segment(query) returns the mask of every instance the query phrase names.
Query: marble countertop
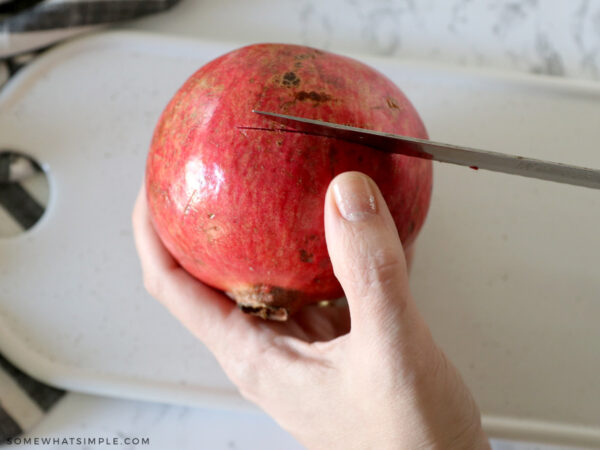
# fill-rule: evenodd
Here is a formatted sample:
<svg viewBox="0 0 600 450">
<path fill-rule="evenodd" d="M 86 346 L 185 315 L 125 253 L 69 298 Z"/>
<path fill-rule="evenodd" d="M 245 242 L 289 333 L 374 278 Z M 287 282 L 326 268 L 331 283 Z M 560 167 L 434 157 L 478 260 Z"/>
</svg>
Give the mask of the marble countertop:
<svg viewBox="0 0 600 450">
<path fill-rule="evenodd" d="M 600 0 L 576 0 L 569 2 L 546 0 L 370 0 L 333 0 L 326 2 L 314 0 L 222 0 L 218 2 L 184 0 L 169 12 L 126 24 L 122 28 L 244 43 L 263 41 L 301 43 L 332 50 L 405 58 L 431 60 L 446 63 L 578 78 L 589 80 L 600 80 Z M 120 445 L 127 438 L 150 438 L 150 445 L 139 445 L 134 448 L 278 449 L 303 448 L 262 412 L 238 412 L 200 409 L 96 397 L 73 393 L 67 395 L 28 437 L 45 437 L 118 438 Z M 532 450 L 552 447 L 495 440 L 492 445 L 498 450 Z M 80 445 L 79 448 L 93 448 L 93 445 Z"/>
<path fill-rule="evenodd" d="M 110 440 L 116 439 L 117 444 L 107 448 L 165 449 L 192 450 L 202 449 L 213 450 L 299 450 L 304 448 L 271 419 L 261 412 L 243 412 L 202 409 L 127 400 L 110 399 L 71 393 L 60 402 L 36 429 L 26 437 L 41 437 L 53 439 L 76 438 L 90 438 Z M 578 450 L 570 447 L 544 445 L 531 443 L 521 443 L 495 439 L 491 441 L 493 450 Z M 91 445 L 66 447 L 90 449 L 104 447 Z M 127 440 L 140 439 L 140 445 L 129 445 Z M 149 444 L 142 444 L 142 439 L 149 439 Z"/>
<path fill-rule="evenodd" d="M 303 0 L 256 0 L 249 2 L 238 0 L 222 0 L 215 2 L 184 0 L 172 11 L 127 25 L 131 28 L 244 43 L 263 41 L 298 43 L 325 49 L 402 58 L 421 59 L 446 63 L 596 80 L 600 80 L 600 0 L 574 0 L 569 2 L 556 0 Z"/>
</svg>

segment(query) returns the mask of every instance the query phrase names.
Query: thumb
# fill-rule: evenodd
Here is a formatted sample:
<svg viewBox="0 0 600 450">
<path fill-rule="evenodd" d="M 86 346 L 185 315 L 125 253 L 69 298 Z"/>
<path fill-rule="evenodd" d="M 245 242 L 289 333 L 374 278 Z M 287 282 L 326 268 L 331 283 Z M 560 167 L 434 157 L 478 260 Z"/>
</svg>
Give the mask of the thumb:
<svg viewBox="0 0 600 450">
<path fill-rule="evenodd" d="M 390 337 L 390 333 L 397 332 L 410 317 L 407 317 L 414 308 L 406 308 L 412 300 L 409 289 L 406 259 L 393 219 L 380 191 L 371 178 L 359 172 L 346 172 L 336 177 L 331 183 L 326 194 L 325 209 L 325 228 L 327 244 L 335 275 L 341 284 L 347 298 L 350 310 L 352 333 L 366 334 L 372 337 L 377 335 Z"/>
</svg>

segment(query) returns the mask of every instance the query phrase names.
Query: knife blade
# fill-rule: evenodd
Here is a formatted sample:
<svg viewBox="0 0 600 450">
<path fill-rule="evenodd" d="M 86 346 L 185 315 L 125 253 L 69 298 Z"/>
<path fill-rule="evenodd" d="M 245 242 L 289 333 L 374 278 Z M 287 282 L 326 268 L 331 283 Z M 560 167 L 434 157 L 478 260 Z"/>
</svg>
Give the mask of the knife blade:
<svg viewBox="0 0 600 450">
<path fill-rule="evenodd" d="M 460 165 L 476 169 L 482 169 L 591 188 L 600 189 L 600 170 L 508 154 L 465 147 L 366 129 L 317 120 L 265 111 L 253 110 L 253 112 L 267 117 L 303 133 L 334 138 L 349 142 L 358 143 L 381 151 Z"/>
</svg>

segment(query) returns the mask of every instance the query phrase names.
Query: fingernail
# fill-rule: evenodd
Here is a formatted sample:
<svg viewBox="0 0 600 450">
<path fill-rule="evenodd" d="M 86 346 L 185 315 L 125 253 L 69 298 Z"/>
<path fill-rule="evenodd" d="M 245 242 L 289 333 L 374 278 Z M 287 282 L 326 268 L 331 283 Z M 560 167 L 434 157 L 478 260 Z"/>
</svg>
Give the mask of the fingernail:
<svg viewBox="0 0 600 450">
<path fill-rule="evenodd" d="M 373 190 L 367 178 L 360 174 L 343 174 L 334 181 L 333 190 L 335 200 L 340 213 L 347 221 L 356 222 L 365 220 L 371 216 L 377 214 L 376 202 Z"/>
</svg>

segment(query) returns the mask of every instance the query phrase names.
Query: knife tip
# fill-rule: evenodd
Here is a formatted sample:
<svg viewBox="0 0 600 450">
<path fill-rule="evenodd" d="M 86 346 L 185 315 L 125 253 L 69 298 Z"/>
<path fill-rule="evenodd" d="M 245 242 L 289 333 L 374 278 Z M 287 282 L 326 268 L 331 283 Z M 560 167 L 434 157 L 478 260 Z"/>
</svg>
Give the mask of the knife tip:
<svg viewBox="0 0 600 450">
<path fill-rule="evenodd" d="M 252 112 L 258 114 L 267 116 L 271 116 L 275 117 L 280 116 L 280 115 L 276 113 L 270 112 L 254 109 L 252 109 Z"/>
</svg>

